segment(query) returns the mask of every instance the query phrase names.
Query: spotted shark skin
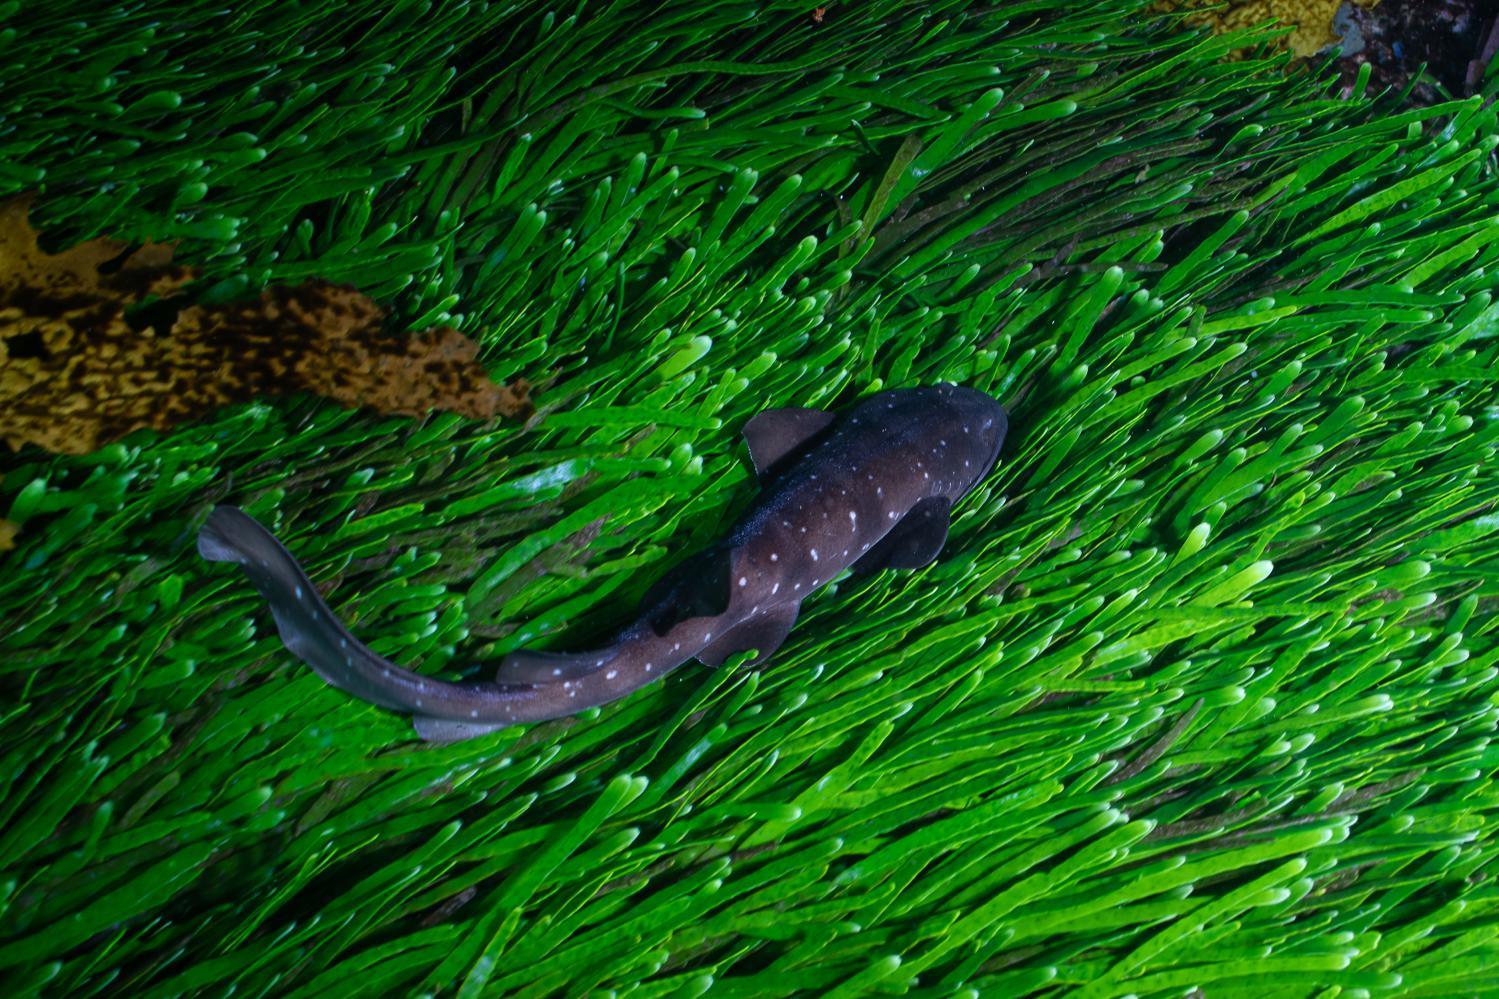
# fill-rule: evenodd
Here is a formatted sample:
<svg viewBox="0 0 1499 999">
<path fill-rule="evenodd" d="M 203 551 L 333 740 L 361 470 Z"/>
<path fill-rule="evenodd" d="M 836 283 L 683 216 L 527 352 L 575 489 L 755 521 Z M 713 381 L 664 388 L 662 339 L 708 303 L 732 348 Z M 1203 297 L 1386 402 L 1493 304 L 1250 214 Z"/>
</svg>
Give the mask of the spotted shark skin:
<svg viewBox="0 0 1499 999">
<path fill-rule="evenodd" d="M 995 399 L 974 389 L 942 384 L 874 393 L 840 418 L 818 409 L 770 409 L 749 420 L 743 431 L 762 486 L 756 501 L 718 542 L 669 571 L 642 599 L 637 618 L 601 649 L 582 653 L 512 652 L 501 661 L 494 680 L 443 681 L 403 668 L 373 653 L 335 617 L 295 559 L 267 529 L 236 507 L 216 506 L 198 535 L 198 550 L 206 560 L 238 563 L 268 604 L 285 645 L 329 683 L 378 706 L 411 714 L 418 734 L 431 742 L 475 737 L 510 725 L 561 717 L 623 697 L 694 658 L 712 666 L 751 648 L 759 662 L 778 648 L 795 622 L 802 601 L 846 568 L 862 574 L 889 568 L 916 568 L 932 562 L 945 544 L 952 505 L 988 474 L 998 457 L 1007 431 L 1007 414 Z"/>
</svg>

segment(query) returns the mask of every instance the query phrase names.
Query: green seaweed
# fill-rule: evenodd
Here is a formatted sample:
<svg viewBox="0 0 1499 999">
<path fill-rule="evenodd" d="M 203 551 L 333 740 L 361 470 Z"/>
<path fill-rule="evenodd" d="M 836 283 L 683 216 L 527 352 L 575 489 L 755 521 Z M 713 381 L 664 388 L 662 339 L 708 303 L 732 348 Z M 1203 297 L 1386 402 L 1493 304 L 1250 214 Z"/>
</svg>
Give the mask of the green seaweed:
<svg viewBox="0 0 1499 999">
<path fill-rule="evenodd" d="M 1255 34 L 1186 34 L 1133 1 L 831 4 L 819 23 L 798 3 L 391 4 L 379 15 L 323 3 L 235 8 L 177 0 L 162 6 L 0 4 L 0 192 L 41 191 L 32 217 L 53 246 L 98 235 L 178 241 L 210 302 L 316 276 L 359 285 L 409 328 L 450 322 L 478 340 L 493 375 L 539 385 L 532 424 L 392 419 L 307 397 L 235 407 L 173 433 L 140 432 L 84 458 L 13 455 L 0 488 L 18 547 L 1 556 L 0 971 L 14 995 L 1184 995 L 1485 994 L 1499 988 L 1492 877 L 1499 682 L 1499 354 L 1497 112 L 1477 97 L 1419 110 L 1288 65 Z M 236 501 L 283 536 L 335 608 L 377 651 L 449 676 L 521 645 L 568 647 L 615 625 L 672 559 L 714 535 L 754 488 L 736 430 L 766 405 L 841 405 L 866 392 L 942 378 L 994 391 L 1011 405 L 1013 433 L 997 472 L 958 507 L 946 554 L 926 570 L 830 584 L 763 670 L 690 668 L 601 710 L 442 748 L 414 743 L 407 722 L 330 690 L 282 648 L 253 590 L 195 556 L 192 537 L 213 502 Z"/>
</svg>

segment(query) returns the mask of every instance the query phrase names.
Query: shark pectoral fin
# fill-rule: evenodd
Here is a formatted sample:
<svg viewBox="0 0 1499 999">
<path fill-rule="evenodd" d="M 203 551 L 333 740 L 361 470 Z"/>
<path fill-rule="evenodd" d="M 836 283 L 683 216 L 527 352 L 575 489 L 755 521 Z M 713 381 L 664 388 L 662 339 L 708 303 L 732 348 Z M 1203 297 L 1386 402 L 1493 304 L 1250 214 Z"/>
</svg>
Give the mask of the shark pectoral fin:
<svg viewBox="0 0 1499 999">
<path fill-rule="evenodd" d="M 614 651 L 579 653 L 561 653 L 543 652 L 520 649 L 503 656 L 494 679 L 506 683 L 541 683 L 576 679 L 596 671 L 614 657 Z"/>
<path fill-rule="evenodd" d="M 757 473 L 764 479 L 771 467 L 824 430 L 835 419 L 834 415 L 821 410 L 808 408 L 775 408 L 762 411 L 746 422 L 742 431 Z"/>
<path fill-rule="evenodd" d="M 412 719 L 413 726 L 419 737 L 426 741 L 439 743 L 454 742 L 479 737 L 509 726 L 510 722 L 467 722 L 443 719 L 420 715 L 415 715 Z"/>
<path fill-rule="evenodd" d="M 647 591 L 640 604 L 642 615 L 657 636 L 664 636 L 679 623 L 693 618 L 716 617 L 726 612 L 730 601 L 730 549 L 710 548 L 695 555 L 673 568 Z"/>
<path fill-rule="evenodd" d="M 945 497 L 930 497 L 920 501 L 877 543 L 852 566 L 854 573 L 862 575 L 890 568 L 920 568 L 934 561 L 945 544 L 950 521 L 951 501 Z"/>
<path fill-rule="evenodd" d="M 764 660 L 781 646 L 796 621 L 800 603 L 791 603 L 759 613 L 735 626 L 715 640 L 697 654 L 697 658 L 707 666 L 718 667 L 731 656 L 749 649 L 757 649 L 757 657 L 744 665 L 754 665 Z"/>
</svg>

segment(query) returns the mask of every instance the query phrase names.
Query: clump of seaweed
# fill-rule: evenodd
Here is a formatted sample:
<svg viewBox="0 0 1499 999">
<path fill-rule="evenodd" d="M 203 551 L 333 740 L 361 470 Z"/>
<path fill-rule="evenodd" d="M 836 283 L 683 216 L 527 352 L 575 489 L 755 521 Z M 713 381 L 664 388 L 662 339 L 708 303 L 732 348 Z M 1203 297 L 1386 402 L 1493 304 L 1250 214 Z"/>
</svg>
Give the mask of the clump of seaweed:
<svg viewBox="0 0 1499 999">
<path fill-rule="evenodd" d="M 305 390 L 345 403 L 395 414 L 424 415 L 431 409 L 456 411 L 473 418 L 530 415 L 526 383 L 496 386 L 477 362 L 478 345 L 450 327 L 398 338 L 382 329 L 383 310 L 353 288 L 320 282 L 267 289 L 251 301 L 209 306 L 178 301 L 174 296 L 197 275 L 194 269 L 172 262 L 171 247 L 150 242 L 134 250 L 118 240 L 96 239 L 57 254 L 42 253 L 27 219 L 29 197 L 0 203 L 0 431 L 14 450 L 31 443 L 59 453 L 85 454 L 143 427 L 163 430 L 204 416 L 227 403 Z"/>
</svg>

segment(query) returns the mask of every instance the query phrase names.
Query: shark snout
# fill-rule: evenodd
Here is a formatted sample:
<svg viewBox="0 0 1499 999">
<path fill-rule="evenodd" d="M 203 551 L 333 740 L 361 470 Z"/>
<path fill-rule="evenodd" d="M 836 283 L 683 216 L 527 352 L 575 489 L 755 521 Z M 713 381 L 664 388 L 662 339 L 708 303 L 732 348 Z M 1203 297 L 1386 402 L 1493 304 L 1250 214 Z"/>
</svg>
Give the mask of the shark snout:
<svg viewBox="0 0 1499 999">
<path fill-rule="evenodd" d="M 1003 447 L 1008 427 L 1008 418 L 1007 413 L 1003 407 L 995 403 L 993 407 L 993 414 L 985 418 L 985 430 L 990 436 L 991 453 L 986 467 L 985 474 L 993 468 Z"/>
<path fill-rule="evenodd" d="M 983 478 L 993 467 L 1002 449 L 1008 428 L 1007 412 L 993 397 L 981 391 L 964 386 L 944 384 L 939 388 L 949 402 L 962 410 L 965 424 L 973 435 L 975 450 L 988 456 L 979 479 Z"/>
</svg>

